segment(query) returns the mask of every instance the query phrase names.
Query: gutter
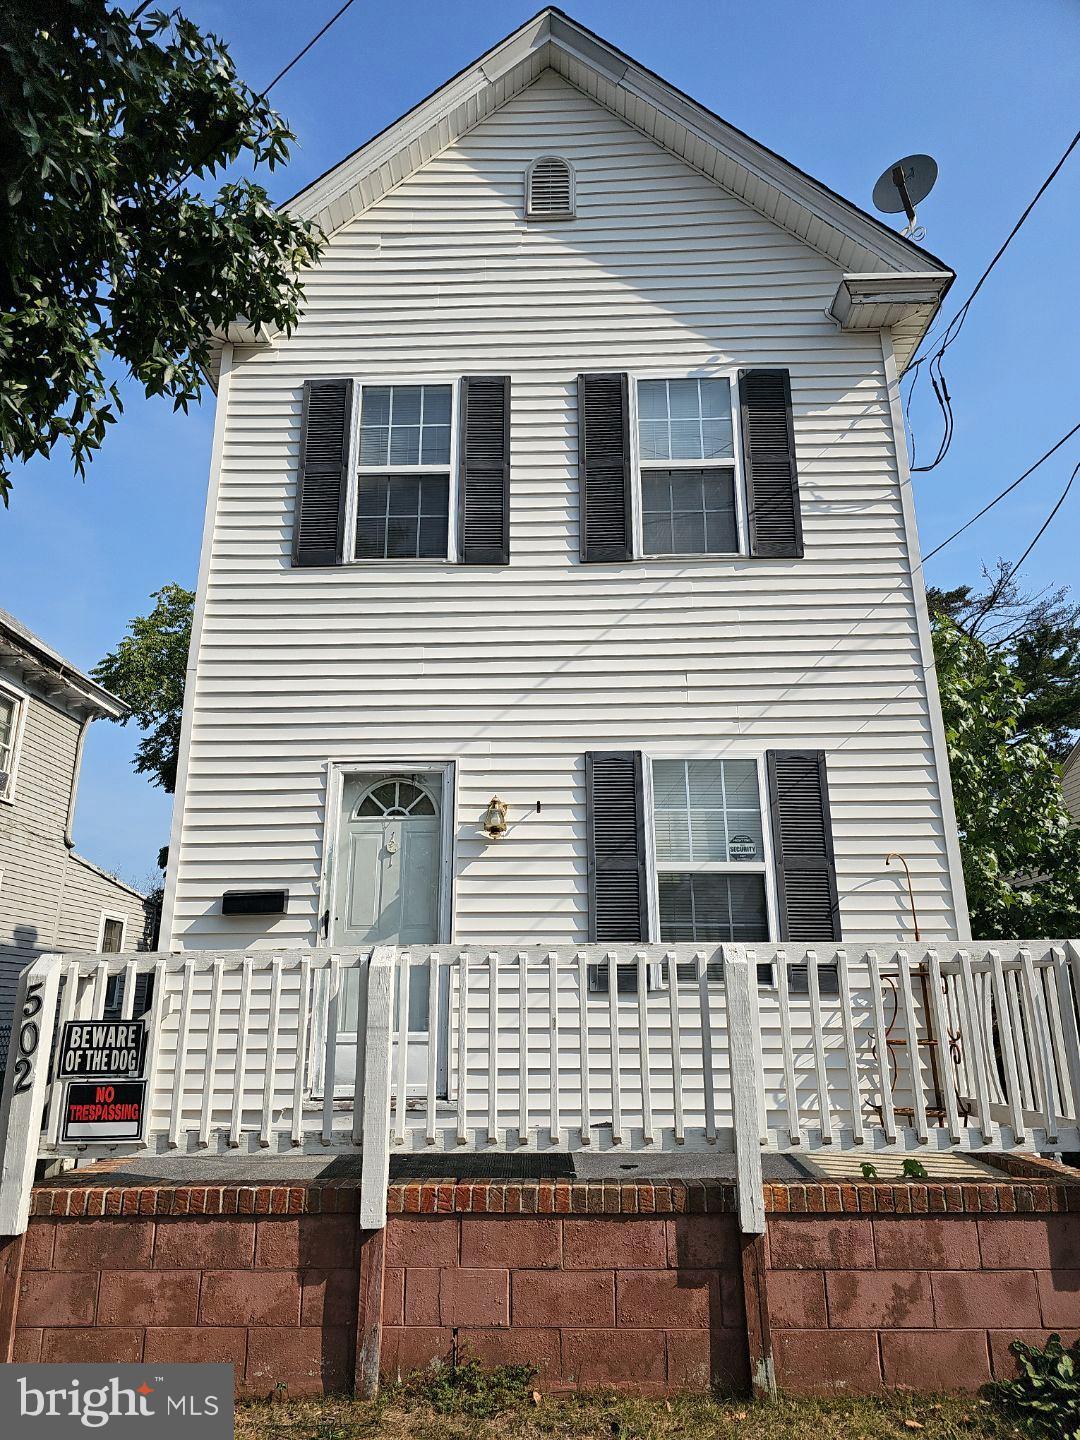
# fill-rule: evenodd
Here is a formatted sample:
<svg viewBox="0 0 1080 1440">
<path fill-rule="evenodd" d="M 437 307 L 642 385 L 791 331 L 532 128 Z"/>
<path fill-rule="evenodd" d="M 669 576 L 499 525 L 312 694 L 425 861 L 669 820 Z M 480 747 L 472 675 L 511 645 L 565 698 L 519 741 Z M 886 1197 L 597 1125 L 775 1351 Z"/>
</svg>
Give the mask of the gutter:
<svg viewBox="0 0 1080 1440">
<path fill-rule="evenodd" d="M 81 722 L 77 738 L 71 780 L 63 838 L 66 848 L 70 851 L 74 851 L 73 826 L 74 814 L 76 806 L 77 791 L 87 731 L 94 717 L 85 717 Z"/>
</svg>

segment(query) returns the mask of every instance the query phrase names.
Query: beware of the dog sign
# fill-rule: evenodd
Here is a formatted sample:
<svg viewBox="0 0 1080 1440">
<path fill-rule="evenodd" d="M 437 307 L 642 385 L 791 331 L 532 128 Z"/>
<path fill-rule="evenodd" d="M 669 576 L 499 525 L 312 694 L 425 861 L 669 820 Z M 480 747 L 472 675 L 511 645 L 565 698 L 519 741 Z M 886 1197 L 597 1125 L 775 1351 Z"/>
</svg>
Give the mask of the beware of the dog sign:
<svg viewBox="0 0 1080 1440">
<path fill-rule="evenodd" d="M 57 1075 L 61 1079 L 113 1079 L 132 1080 L 141 1077 L 146 1048 L 146 1026 L 143 1020 L 103 1021 L 71 1021 L 64 1025 L 59 1055 Z"/>
</svg>

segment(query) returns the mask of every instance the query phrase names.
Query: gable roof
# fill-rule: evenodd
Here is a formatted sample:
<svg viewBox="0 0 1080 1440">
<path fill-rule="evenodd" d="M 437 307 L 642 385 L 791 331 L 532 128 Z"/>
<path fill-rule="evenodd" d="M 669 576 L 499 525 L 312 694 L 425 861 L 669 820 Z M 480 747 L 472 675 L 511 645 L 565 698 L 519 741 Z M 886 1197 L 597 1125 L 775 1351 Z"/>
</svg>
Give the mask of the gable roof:
<svg viewBox="0 0 1080 1440">
<path fill-rule="evenodd" d="M 549 6 L 289 200 L 284 208 L 316 222 L 329 236 L 376 202 L 432 158 L 533 83 L 546 68 L 554 70 L 580 91 L 838 266 L 853 284 L 841 285 L 831 313 L 847 329 L 891 328 L 901 371 L 928 328 L 954 276 L 943 262 L 742 132 L 556 8 Z M 240 332 L 234 338 L 250 342 L 255 336 Z"/>
</svg>

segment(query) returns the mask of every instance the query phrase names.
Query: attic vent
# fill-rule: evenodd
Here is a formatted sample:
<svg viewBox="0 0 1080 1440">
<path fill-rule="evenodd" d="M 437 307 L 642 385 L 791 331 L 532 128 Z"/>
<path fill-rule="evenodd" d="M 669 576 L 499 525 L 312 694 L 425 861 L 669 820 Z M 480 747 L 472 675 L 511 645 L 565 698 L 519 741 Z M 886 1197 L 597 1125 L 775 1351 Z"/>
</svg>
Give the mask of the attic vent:
<svg viewBox="0 0 1080 1440">
<path fill-rule="evenodd" d="M 561 218 L 572 218 L 574 214 L 574 184 L 573 173 L 568 162 L 562 158 L 547 156 L 535 160 L 529 168 L 527 179 L 527 213 L 528 217 Z"/>
</svg>

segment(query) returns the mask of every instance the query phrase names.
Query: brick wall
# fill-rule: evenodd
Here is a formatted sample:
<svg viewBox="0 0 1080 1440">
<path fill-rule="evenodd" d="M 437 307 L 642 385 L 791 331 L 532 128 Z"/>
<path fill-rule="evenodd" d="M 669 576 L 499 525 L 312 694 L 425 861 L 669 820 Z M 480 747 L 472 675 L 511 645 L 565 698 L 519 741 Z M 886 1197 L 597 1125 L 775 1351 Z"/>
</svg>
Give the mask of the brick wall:
<svg viewBox="0 0 1080 1440">
<path fill-rule="evenodd" d="M 294 1395 L 352 1389 L 359 1336 L 365 1358 L 375 1343 L 380 1308 L 364 1298 L 381 1294 L 381 1371 L 388 1379 L 456 1352 L 492 1362 L 535 1362 L 544 1389 L 614 1385 L 646 1393 L 723 1386 L 746 1389 L 751 1347 L 757 1364 L 771 1347 L 780 1386 L 796 1393 L 890 1388 L 972 1388 L 1014 1369 L 1007 1345 L 1015 1337 L 1041 1341 L 1054 1328 L 1070 1340 L 1080 1336 L 1080 1188 L 1076 1172 L 1029 1159 L 1011 1176 L 975 1183 L 766 1185 L 767 1236 L 753 1246 L 737 1234 L 734 1187 L 720 1183 L 430 1183 L 393 1185 L 384 1244 L 360 1230 L 355 1181 L 294 1186 L 128 1186 L 101 1175 L 90 1184 L 50 1183 L 35 1190 L 27 1236 L 4 1246 L 0 1319 L 13 1358 L 24 1360 L 222 1360 L 235 1364 L 238 1394 L 259 1396 L 284 1383 Z"/>
<path fill-rule="evenodd" d="M 992 1378 L 1016 1373 L 1008 1345 L 1015 1338 L 1041 1343 L 1055 1329 L 1069 1342 L 1080 1337 L 1080 1214 L 1011 1215 L 998 1212 L 975 1215 L 777 1215 L 770 1218 L 767 1238 L 769 1311 L 778 1384 L 803 1394 L 842 1390 L 868 1392 L 901 1385 L 923 1390 L 976 1389 Z"/>
<path fill-rule="evenodd" d="M 734 1215 L 580 1215 L 416 1215 L 391 1216 L 388 1227 L 383 1319 L 383 1374 L 397 1375 L 446 1357 L 454 1346 L 488 1364 L 528 1362 L 538 1365 L 543 1388 L 618 1386 L 644 1393 L 707 1388 L 711 1382 L 740 1390 L 747 1384 L 747 1358 L 738 1233 Z"/>
</svg>

